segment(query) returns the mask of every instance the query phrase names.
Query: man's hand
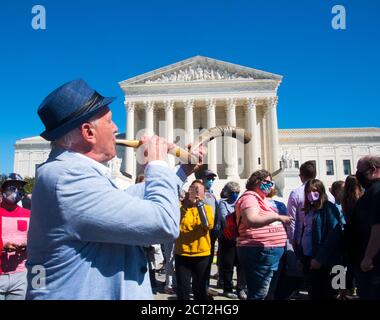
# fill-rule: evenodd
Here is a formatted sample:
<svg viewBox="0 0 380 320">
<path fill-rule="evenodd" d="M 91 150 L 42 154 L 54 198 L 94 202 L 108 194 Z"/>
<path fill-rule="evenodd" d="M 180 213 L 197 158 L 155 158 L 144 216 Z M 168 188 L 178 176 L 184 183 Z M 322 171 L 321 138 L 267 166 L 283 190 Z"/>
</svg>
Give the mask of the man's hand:
<svg viewBox="0 0 380 320">
<path fill-rule="evenodd" d="M 166 140 L 157 136 L 150 136 L 144 135 L 140 140 L 142 144 L 137 151 L 137 160 L 139 164 L 144 165 L 152 161 L 159 160 L 166 161 L 167 159 L 168 145 Z"/>
<path fill-rule="evenodd" d="M 360 266 L 363 272 L 367 272 L 373 269 L 374 268 L 373 261 L 372 259 L 366 257 L 365 256 L 361 262 Z"/>
<path fill-rule="evenodd" d="M 3 245 L 3 250 L 7 252 L 14 252 L 18 250 L 18 245 L 14 243 L 13 243 L 8 242 Z"/>
<path fill-rule="evenodd" d="M 198 159 L 198 162 L 194 164 L 193 163 L 187 164 L 181 164 L 181 167 L 187 176 L 189 176 L 194 172 L 198 170 L 203 164 L 204 157 L 205 157 L 207 153 L 207 149 L 206 147 L 202 145 L 198 148 L 194 150 L 191 150 L 191 145 L 190 143 L 187 147 L 188 151 L 196 158 Z"/>
</svg>

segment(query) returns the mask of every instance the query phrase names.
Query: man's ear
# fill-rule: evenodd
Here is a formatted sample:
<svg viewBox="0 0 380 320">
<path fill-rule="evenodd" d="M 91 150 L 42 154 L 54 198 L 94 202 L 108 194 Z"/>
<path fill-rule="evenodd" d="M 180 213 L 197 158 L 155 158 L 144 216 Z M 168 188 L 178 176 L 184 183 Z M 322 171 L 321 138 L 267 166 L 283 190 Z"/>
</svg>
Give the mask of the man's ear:
<svg viewBox="0 0 380 320">
<path fill-rule="evenodd" d="M 81 123 L 80 129 L 82 136 L 86 142 L 90 143 L 94 143 L 95 141 L 95 137 L 94 126 L 90 123 L 83 123 L 82 125 Z"/>
</svg>

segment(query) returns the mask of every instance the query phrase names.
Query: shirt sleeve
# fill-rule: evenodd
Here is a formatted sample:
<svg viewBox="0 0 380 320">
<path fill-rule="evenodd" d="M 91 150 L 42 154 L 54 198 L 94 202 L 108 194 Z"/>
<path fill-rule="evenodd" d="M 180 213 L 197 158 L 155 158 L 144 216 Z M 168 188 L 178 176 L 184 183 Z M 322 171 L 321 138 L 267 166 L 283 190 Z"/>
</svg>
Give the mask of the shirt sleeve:
<svg viewBox="0 0 380 320">
<path fill-rule="evenodd" d="M 258 201 L 256 197 L 252 195 L 247 195 L 242 198 L 240 203 L 239 206 L 241 211 L 246 210 L 244 209 L 252 208 L 258 212 L 259 212 L 260 207 Z"/>
<path fill-rule="evenodd" d="M 171 169 L 158 165 L 148 165 L 145 170 L 146 181 L 137 188 L 132 188 L 131 192 L 118 189 L 111 185 L 107 179 L 93 171 L 82 172 L 83 170 L 71 168 L 57 183 L 56 188 L 58 204 L 61 209 L 67 232 L 72 236 L 81 241 L 136 245 L 146 245 L 171 241 L 177 237 L 179 232 L 179 213 L 177 176 Z"/>
<path fill-rule="evenodd" d="M 295 191 L 292 191 L 289 196 L 287 207 L 287 212 L 288 216 L 292 218 L 291 223 L 287 226 L 287 230 L 288 238 L 289 238 L 291 242 L 297 239 L 298 238 L 298 234 L 296 234 L 296 226 L 298 215 L 297 217 L 298 203 Z"/>
<path fill-rule="evenodd" d="M 227 206 L 224 200 L 222 200 L 219 202 L 218 209 L 218 215 L 220 219 L 221 223 L 221 224 L 224 228 L 225 225 L 225 221 L 226 217 L 229 213 L 227 207 Z"/>
</svg>

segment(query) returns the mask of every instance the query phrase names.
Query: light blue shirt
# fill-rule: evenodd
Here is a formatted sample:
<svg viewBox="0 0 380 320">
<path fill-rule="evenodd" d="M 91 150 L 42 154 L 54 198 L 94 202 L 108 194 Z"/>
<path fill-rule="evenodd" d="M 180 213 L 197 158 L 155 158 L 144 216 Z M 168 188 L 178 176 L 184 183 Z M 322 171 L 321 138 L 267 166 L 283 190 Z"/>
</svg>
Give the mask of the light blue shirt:
<svg viewBox="0 0 380 320">
<path fill-rule="evenodd" d="M 235 210 L 235 205 L 236 201 L 231 203 L 226 200 L 228 199 L 221 199 L 218 206 L 220 220 L 221 222 L 221 226 L 225 227 L 225 220 L 227 215 L 233 213 Z"/>
</svg>

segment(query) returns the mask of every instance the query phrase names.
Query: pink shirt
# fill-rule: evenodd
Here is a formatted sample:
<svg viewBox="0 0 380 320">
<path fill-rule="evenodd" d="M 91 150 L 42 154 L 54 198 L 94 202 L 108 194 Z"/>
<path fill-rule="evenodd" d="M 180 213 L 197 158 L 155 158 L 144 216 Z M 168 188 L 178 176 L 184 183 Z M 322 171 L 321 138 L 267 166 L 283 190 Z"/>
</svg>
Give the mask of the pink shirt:
<svg viewBox="0 0 380 320">
<path fill-rule="evenodd" d="M 8 242 L 18 244 L 25 244 L 27 241 L 27 234 L 29 225 L 30 211 L 21 207 L 17 206 L 15 210 L 10 212 L 1 207 L 0 206 L 1 229 L 1 236 L 3 245 Z M 26 257 L 26 249 L 25 251 L 15 252 L 1 252 L 0 259 L 2 273 L 13 273 L 26 271 L 25 265 Z"/>
<path fill-rule="evenodd" d="M 239 227 L 239 236 L 237 240 L 237 246 L 250 246 L 273 247 L 284 247 L 286 242 L 287 236 L 284 226 L 281 222 L 274 222 L 266 226 L 258 228 L 249 228 L 242 218 Z M 237 217 L 237 222 L 239 222 L 242 211 L 248 208 L 252 208 L 258 215 L 264 215 L 274 212 L 270 205 L 254 191 L 246 191 L 235 205 Z"/>
</svg>

